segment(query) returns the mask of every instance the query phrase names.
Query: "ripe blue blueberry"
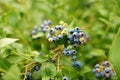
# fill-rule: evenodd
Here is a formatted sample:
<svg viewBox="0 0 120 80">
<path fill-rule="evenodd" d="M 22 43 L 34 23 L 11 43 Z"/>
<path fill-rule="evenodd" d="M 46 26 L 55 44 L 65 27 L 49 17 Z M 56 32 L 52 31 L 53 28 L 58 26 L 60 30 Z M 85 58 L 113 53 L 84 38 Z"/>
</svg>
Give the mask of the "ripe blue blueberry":
<svg viewBox="0 0 120 80">
<path fill-rule="evenodd" d="M 52 28 L 51 27 L 50 32 L 51 35 L 54 34 L 55 30 L 56 29 Z"/>
<path fill-rule="evenodd" d="M 68 80 L 68 77 L 65 76 L 61 79 L 64 80 Z"/>
<path fill-rule="evenodd" d="M 34 29 L 31 34 L 34 35 L 38 34 L 37 33 Z"/>
<path fill-rule="evenodd" d="M 69 32 L 71 34 L 75 33 L 74 32 L 74 29 L 70 29 Z"/>
<path fill-rule="evenodd" d="M 96 69 L 94 69 L 91 71 L 95 74 L 96 73 Z"/>
<path fill-rule="evenodd" d="M 108 61 L 106 61 L 102 64 L 105 66 L 109 67 L 110 65 Z"/>
<path fill-rule="evenodd" d="M 76 68 L 82 68 L 82 63 L 80 61 L 77 61 L 75 62 Z"/>
<path fill-rule="evenodd" d="M 62 35 L 58 35 L 58 39 L 62 39 L 64 37 Z"/>
<path fill-rule="evenodd" d="M 110 73 L 111 69 L 112 68 L 107 67 L 109 68 L 105 68 L 104 72 L 105 70 L 105 73 Z"/>
<path fill-rule="evenodd" d="M 63 55 L 66 56 L 67 54 L 67 52 L 65 51 L 63 51 Z"/>
<path fill-rule="evenodd" d="M 39 71 L 40 69 L 40 67 L 39 66 L 35 66 L 34 69 L 35 71 Z"/>
<path fill-rule="evenodd" d="M 78 38 L 74 38 L 74 42 L 77 43 L 79 43 L 79 39 Z"/>
<path fill-rule="evenodd" d="M 97 64 L 96 63 L 95 68 L 100 68 L 100 66 L 101 65 Z"/>
<path fill-rule="evenodd" d="M 73 41 L 71 40 L 75 40 L 74 39 L 73 35 L 69 35 L 68 38 L 68 40 Z"/>
<path fill-rule="evenodd" d="M 99 72 L 95 73 L 95 76 L 98 78 L 102 78 L 104 75 L 104 73 L 102 72 Z"/>
<path fill-rule="evenodd" d="M 76 66 L 75 62 L 72 62 L 72 67 L 75 67 Z"/>
<path fill-rule="evenodd" d="M 58 28 L 59 30 L 63 30 L 63 26 L 59 25 Z"/>
<path fill-rule="evenodd" d="M 31 72 L 27 72 L 26 75 L 27 76 L 26 80 L 32 80 L 32 73 Z"/>
<path fill-rule="evenodd" d="M 59 25 L 56 25 L 55 28 L 57 30 L 59 30 Z"/>
<path fill-rule="evenodd" d="M 74 55 L 78 52 L 76 50 L 72 50 L 71 53 L 73 55 Z"/>
<path fill-rule="evenodd" d="M 73 35 L 74 37 L 78 37 L 78 33 L 76 32 L 74 32 Z"/>
<path fill-rule="evenodd" d="M 71 55 L 71 51 L 67 51 L 67 55 Z"/>
<path fill-rule="evenodd" d="M 58 40 L 57 37 L 53 37 L 53 42 L 56 42 Z"/>
<path fill-rule="evenodd" d="M 72 60 L 76 60 L 76 56 L 74 56 L 76 55 L 72 56 Z"/>
<path fill-rule="evenodd" d="M 63 50 L 68 51 L 70 50 L 70 47 L 68 46 Z"/>
</svg>

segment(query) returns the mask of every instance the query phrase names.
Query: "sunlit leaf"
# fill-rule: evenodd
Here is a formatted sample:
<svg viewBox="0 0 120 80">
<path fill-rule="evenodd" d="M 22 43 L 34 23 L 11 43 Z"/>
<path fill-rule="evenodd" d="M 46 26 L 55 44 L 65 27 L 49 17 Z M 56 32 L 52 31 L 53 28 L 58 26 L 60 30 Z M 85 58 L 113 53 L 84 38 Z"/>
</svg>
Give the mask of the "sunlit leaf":
<svg viewBox="0 0 120 80">
<path fill-rule="evenodd" d="M 20 75 L 21 77 L 20 71 L 17 65 L 12 65 L 8 71 L 7 70 L 7 74 L 6 72 L 4 76 L 3 74 L 3 79 L 6 80 L 20 80 Z"/>
<path fill-rule="evenodd" d="M 0 48 L 4 47 L 15 42 L 16 41 L 20 40 L 19 39 L 9 38 L 4 38 L 0 40 Z"/>
<path fill-rule="evenodd" d="M 0 70 L 1 70 L 5 71 L 9 69 L 10 65 L 11 65 L 10 62 L 0 56 Z"/>
<path fill-rule="evenodd" d="M 109 54 L 109 57 L 113 65 L 118 76 L 120 77 L 120 61 L 119 63 L 120 59 L 120 27 L 118 31 L 118 32 L 115 37 L 112 44 Z"/>
</svg>

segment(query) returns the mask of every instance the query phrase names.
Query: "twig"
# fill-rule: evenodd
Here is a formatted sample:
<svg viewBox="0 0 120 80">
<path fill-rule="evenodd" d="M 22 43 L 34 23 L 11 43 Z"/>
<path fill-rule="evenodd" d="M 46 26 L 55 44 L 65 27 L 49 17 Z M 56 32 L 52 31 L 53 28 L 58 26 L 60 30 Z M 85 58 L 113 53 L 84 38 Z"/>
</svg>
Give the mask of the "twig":
<svg viewBox="0 0 120 80">
<path fill-rule="evenodd" d="M 35 64 L 37 63 L 35 62 L 34 62 L 27 64 L 25 67 L 25 73 L 23 73 L 24 75 L 24 79 L 22 80 L 26 80 L 27 77 L 26 74 L 30 65 Z"/>
</svg>

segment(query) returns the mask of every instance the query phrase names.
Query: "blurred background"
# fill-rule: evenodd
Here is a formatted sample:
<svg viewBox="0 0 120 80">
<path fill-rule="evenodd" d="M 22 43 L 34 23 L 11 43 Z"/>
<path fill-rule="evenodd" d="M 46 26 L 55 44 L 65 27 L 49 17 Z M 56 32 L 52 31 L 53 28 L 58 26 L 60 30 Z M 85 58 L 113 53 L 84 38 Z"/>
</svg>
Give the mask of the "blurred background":
<svg viewBox="0 0 120 80">
<path fill-rule="evenodd" d="M 0 0 L 0 38 L 8 37 L 21 39 L 20 40 L 20 44 L 21 43 L 26 47 L 32 48 L 32 50 L 40 50 L 40 48 L 39 48 L 42 42 L 43 41 L 40 42 L 38 38 L 36 41 L 35 39 L 33 43 L 31 40 L 30 34 L 33 29 L 34 26 L 38 26 L 38 28 L 43 21 L 44 20 L 51 20 L 54 25 L 58 24 L 60 20 L 61 21 L 62 20 L 68 23 L 69 24 L 74 20 L 75 23 L 73 27 L 80 26 L 81 29 L 85 31 L 84 32 L 88 33 L 90 37 L 90 42 L 86 45 L 82 47 L 80 47 L 80 52 L 84 58 L 85 64 L 91 67 L 92 66 L 96 63 L 101 61 L 106 60 L 109 55 L 109 50 L 111 46 L 113 39 L 118 30 L 120 26 L 120 0 L 72 0 L 74 1 L 70 0 Z M 101 57 L 102 55 L 102 59 Z"/>
</svg>

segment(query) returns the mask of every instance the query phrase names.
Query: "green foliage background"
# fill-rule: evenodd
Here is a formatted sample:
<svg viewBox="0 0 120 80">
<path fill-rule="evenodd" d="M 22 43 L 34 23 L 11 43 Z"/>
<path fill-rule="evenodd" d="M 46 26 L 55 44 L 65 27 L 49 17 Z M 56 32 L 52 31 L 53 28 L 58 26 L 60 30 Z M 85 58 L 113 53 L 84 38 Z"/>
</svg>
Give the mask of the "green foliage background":
<svg viewBox="0 0 120 80">
<path fill-rule="evenodd" d="M 0 80 L 22 80 L 22 79 L 21 75 L 24 70 L 24 65 L 27 63 L 34 62 L 38 62 L 42 64 L 41 69 L 42 70 L 38 72 L 34 72 L 33 75 L 34 80 L 40 80 L 38 79 L 46 80 L 51 78 L 53 80 L 55 76 L 57 76 L 59 80 L 61 80 L 62 75 L 66 75 L 68 76 L 70 80 L 73 78 L 76 80 L 80 79 L 83 80 L 94 80 L 95 76 L 93 75 L 91 71 L 95 64 L 101 62 L 105 60 L 109 60 L 112 63 L 116 73 L 115 77 L 113 77 L 113 80 L 119 80 L 120 78 L 120 62 L 119 64 L 120 58 L 120 5 L 120 0 L 67 0 L 0 0 Z M 91 40 L 90 40 L 88 44 L 82 46 L 77 50 L 79 50 L 78 54 L 79 58 L 82 62 L 84 67 L 80 70 L 75 70 L 71 67 L 69 59 L 63 57 L 61 64 L 63 64 L 65 68 L 64 67 L 62 71 L 56 72 L 55 65 L 52 63 L 43 63 L 54 55 L 49 54 L 51 49 L 52 50 L 54 49 L 49 46 L 54 44 L 52 43 L 48 43 L 47 38 L 46 40 L 44 36 L 41 38 L 39 38 L 32 40 L 30 36 L 30 33 L 35 25 L 38 26 L 41 24 L 44 19 L 48 19 L 52 20 L 53 24 L 58 24 L 59 20 L 63 20 L 69 24 L 73 21 L 74 21 L 74 26 L 72 27 L 80 26 L 80 28 L 90 35 Z M 44 52 L 45 56 L 38 57 L 40 51 Z M 48 66 L 43 66 L 46 65 Z"/>
</svg>

